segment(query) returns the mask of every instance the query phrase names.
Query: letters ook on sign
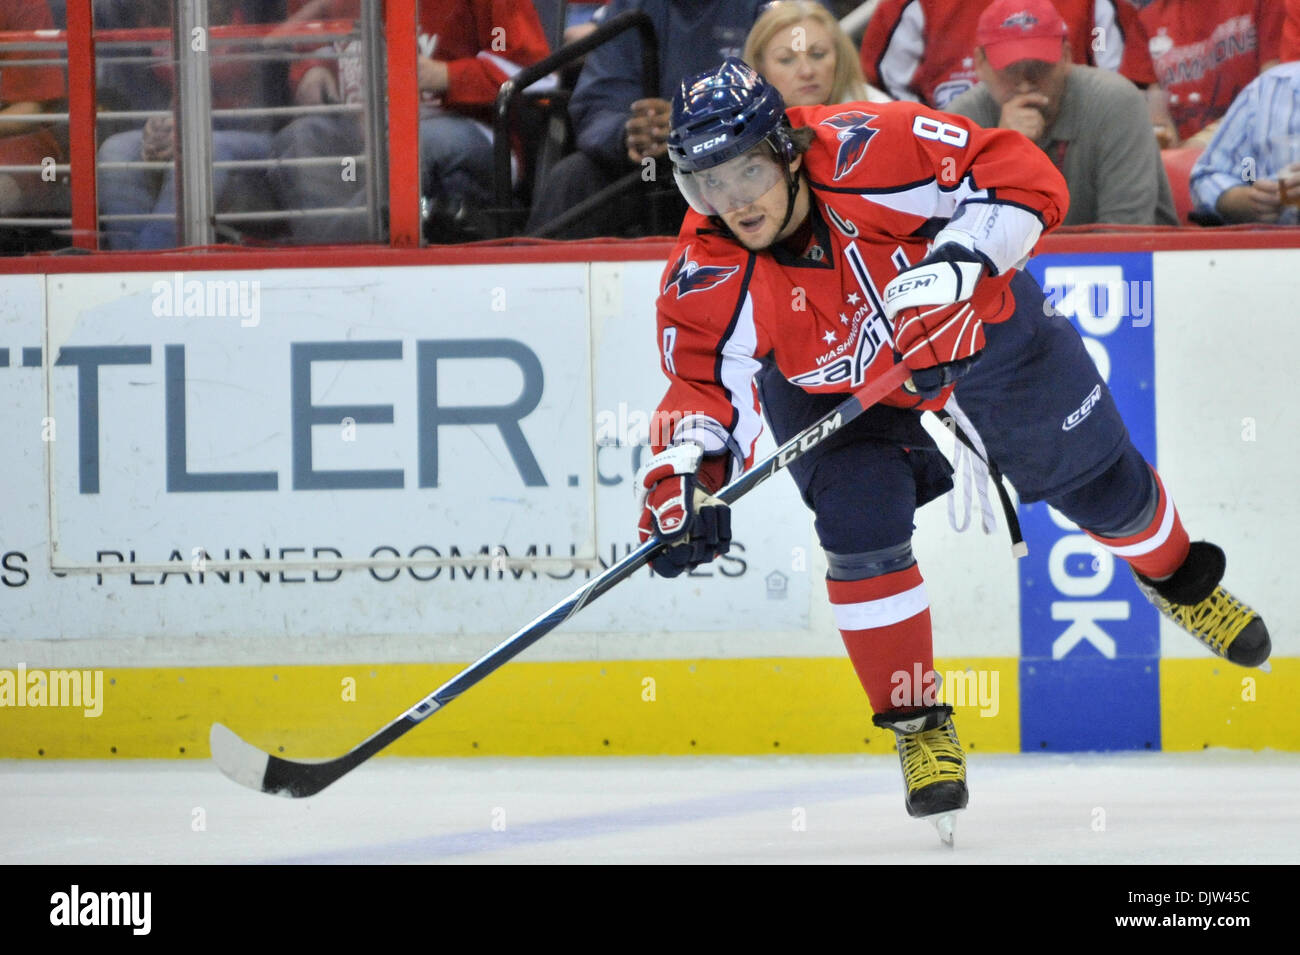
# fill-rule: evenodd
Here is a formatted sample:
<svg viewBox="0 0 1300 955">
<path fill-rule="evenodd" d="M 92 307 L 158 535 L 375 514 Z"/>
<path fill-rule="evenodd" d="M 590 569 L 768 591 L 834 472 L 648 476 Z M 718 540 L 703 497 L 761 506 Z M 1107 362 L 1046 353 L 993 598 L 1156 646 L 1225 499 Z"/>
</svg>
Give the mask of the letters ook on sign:
<svg viewBox="0 0 1300 955">
<path fill-rule="evenodd" d="M 1022 748 L 1038 750 L 1139 749 L 1159 745 L 1159 614 L 1137 590 L 1127 566 L 1042 502 L 1019 507 L 1029 555 L 1017 563 L 1020 580 Z M 1075 324 L 1101 376 L 1108 384 L 1137 448 L 1156 466 L 1154 353 L 1150 311 L 1152 262 L 1150 253 L 1039 255 L 1027 267 L 1043 287 L 1049 304 Z M 1101 386 L 1077 385 L 1077 406 L 1052 426 L 1070 432 L 1085 423 L 1101 398 Z"/>
</svg>

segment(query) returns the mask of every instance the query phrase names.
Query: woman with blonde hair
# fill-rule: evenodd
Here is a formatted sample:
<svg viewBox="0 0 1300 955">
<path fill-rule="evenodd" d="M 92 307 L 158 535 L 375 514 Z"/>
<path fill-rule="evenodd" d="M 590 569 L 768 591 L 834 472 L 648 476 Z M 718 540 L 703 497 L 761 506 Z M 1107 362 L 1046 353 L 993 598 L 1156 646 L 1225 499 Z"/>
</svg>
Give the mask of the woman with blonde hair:
<svg viewBox="0 0 1300 955">
<path fill-rule="evenodd" d="M 820 4 L 806 0 L 778 0 L 767 5 L 748 35 L 742 58 L 764 76 L 781 94 L 786 106 L 822 105 L 855 101 L 889 101 L 889 97 L 865 83 L 857 54 L 851 41 L 828 10 Z"/>
</svg>

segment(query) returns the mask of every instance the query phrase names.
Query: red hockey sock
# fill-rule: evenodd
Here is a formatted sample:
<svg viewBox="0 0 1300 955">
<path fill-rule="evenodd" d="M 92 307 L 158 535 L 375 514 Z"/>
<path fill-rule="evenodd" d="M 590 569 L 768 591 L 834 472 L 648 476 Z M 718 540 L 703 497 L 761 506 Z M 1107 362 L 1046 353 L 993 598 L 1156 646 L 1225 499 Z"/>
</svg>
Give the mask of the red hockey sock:
<svg viewBox="0 0 1300 955">
<path fill-rule="evenodd" d="M 1173 502 L 1168 496 L 1158 473 L 1152 468 L 1157 487 L 1158 499 L 1155 515 L 1148 526 L 1135 534 L 1118 538 L 1089 534 L 1115 556 L 1126 559 L 1138 573 L 1148 578 L 1159 579 L 1173 574 L 1184 562 L 1188 554 L 1190 542 Z"/>
<path fill-rule="evenodd" d="M 828 579 L 827 584 L 833 611 L 850 658 L 875 713 L 901 708 L 911 708 L 934 704 L 937 688 L 934 683 L 931 621 L 928 598 L 918 565 L 914 564 L 904 570 L 864 580 L 846 581 Z"/>
</svg>

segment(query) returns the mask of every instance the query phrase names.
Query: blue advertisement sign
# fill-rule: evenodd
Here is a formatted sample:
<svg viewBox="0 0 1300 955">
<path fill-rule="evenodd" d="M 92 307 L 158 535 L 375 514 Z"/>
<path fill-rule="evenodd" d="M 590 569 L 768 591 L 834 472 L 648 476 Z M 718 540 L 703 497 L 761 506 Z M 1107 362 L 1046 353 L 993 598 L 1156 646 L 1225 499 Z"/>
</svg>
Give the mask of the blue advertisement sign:
<svg viewBox="0 0 1300 955">
<path fill-rule="evenodd" d="M 1021 644 L 1020 681 L 1021 745 L 1024 751 L 1159 749 L 1160 743 L 1159 672 L 1159 615 L 1137 588 L 1126 562 L 1109 554 L 1068 520 L 1042 503 L 1022 504 L 1019 513 L 1030 554 L 1019 562 Z M 1026 267 L 1043 288 L 1050 303 L 1076 326 L 1110 389 L 1137 448 L 1154 467 L 1156 458 L 1152 259 L 1150 253 L 1049 254 L 1034 258 Z"/>
</svg>

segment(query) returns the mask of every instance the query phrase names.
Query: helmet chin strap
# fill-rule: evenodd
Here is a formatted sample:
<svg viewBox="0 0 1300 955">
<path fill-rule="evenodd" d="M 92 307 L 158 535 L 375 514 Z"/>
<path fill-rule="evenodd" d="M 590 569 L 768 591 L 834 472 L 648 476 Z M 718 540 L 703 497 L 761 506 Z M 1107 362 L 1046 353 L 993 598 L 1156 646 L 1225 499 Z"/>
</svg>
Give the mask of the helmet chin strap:
<svg viewBox="0 0 1300 955">
<path fill-rule="evenodd" d="M 787 212 L 778 230 L 773 242 L 777 242 L 789 223 L 794 211 L 799 188 L 797 172 L 791 172 L 788 162 L 785 165 L 788 190 Z"/>
</svg>

